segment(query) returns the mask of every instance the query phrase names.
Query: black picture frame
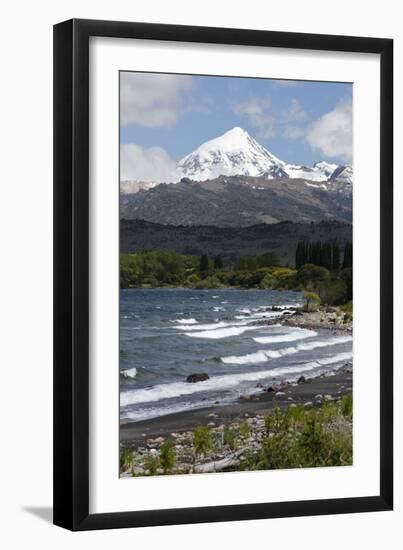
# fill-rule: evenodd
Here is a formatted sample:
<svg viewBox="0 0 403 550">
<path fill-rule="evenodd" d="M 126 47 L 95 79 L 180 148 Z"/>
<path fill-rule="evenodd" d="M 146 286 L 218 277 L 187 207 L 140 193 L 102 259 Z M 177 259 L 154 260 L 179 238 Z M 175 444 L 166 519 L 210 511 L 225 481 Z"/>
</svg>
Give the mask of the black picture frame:
<svg viewBox="0 0 403 550">
<path fill-rule="evenodd" d="M 393 506 L 393 212 L 393 43 L 392 39 L 320 35 L 249 30 L 74 19 L 54 25 L 54 524 L 72 530 L 84 530 L 195 523 L 391 510 Z M 364 497 L 171 509 L 93 514 L 89 512 L 89 229 L 89 38 L 93 36 L 252 46 L 271 47 L 380 54 L 381 62 L 380 183 L 381 227 L 380 366 L 380 494 Z"/>
</svg>

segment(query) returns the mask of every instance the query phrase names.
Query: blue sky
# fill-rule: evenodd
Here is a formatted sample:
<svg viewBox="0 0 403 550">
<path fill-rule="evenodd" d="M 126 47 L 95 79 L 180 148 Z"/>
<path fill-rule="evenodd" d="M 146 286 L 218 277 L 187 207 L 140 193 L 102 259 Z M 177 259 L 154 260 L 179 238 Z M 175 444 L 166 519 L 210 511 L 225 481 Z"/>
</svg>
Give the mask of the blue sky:
<svg viewBox="0 0 403 550">
<path fill-rule="evenodd" d="M 224 77 L 155 74 L 122 72 L 121 77 L 121 118 L 120 135 L 122 148 L 131 144 L 137 161 L 131 166 L 121 158 L 123 172 L 130 178 L 137 179 L 136 168 L 145 160 L 143 173 L 152 172 L 152 166 L 159 162 L 167 162 L 167 167 L 191 152 L 203 142 L 218 136 L 235 126 L 241 126 L 277 157 L 289 163 L 311 165 L 319 159 L 337 163 L 351 162 L 352 132 L 352 85 L 344 83 L 331 83 Z M 143 177 L 140 169 L 139 178 Z"/>
</svg>

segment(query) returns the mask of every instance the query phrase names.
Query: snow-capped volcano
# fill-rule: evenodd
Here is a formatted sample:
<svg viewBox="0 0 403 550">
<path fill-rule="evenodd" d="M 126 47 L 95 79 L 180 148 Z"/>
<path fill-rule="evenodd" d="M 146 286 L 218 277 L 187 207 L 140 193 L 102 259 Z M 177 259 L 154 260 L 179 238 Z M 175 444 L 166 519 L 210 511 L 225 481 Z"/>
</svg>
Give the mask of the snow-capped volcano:
<svg viewBox="0 0 403 550">
<path fill-rule="evenodd" d="M 284 163 L 273 155 L 261 145 L 244 130 L 239 127 L 234 127 L 226 133 L 199 146 L 196 150 L 179 161 L 177 166 L 176 173 L 178 179 L 189 178 L 193 180 L 202 181 L 213 179 L 221 175 L 227 176 L 240 175 L 256 177 L 265 176 L 270 179 L 277 177 L 288 177 L 284 171 Z"/>
<path fill-rule="evenodd" d="M 312 167 L 288 164 L 279 159 L 260 144 L 246 131 L 239 127 L 234 127 L 223 135 L 202 144 L 196 150 L 179 161 L 173 178 L 177 181 L 183 178 L 188 178 L 195 181 L 202 181 L 214 179 L 220 176 L 242 176 L 263 177 L 267 179 L 272 179 L 282 177 L 294 179 L 303 179 L 318 182 L 325 182 L 336 178 L 332 175 L 342 168 L 345 170 L 342 175 L 343 182 L 352 183 L 352 167 L 341 167 L 336 164 L 329 163 L 322 161 L 315 163 Z"/>
</svg>

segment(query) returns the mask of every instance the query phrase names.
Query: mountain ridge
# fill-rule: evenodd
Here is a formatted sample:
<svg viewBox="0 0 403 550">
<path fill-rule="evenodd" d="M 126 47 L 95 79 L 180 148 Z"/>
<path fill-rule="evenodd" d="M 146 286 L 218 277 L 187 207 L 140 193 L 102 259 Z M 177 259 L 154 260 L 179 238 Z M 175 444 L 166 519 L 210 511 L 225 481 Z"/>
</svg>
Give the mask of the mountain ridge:
<svg viewBox="0 0 403 550">
<path fill-rule="evenodd" d="M 244 227 L 263 222 L 269 224 L 287 220 L 295 222 L 318 222 L 322 220 L 335 220 L 351 222 L 352 214 L 352 186 L 336 180 L 331 183 L 325 182 L 315 182 L 286 178 L 267 179 L 247 176 L 221 176 L 213 180 L 195 182 L 191 180 L 183 180 L 175 185 L 161 184 L 149 190 L 127 195 L 122 194 L 120 198 L 120 217 L 127 219 L 142 219 L 150 222 L 177 225 L 213 225 L 219 227 Z"/>
</svg>

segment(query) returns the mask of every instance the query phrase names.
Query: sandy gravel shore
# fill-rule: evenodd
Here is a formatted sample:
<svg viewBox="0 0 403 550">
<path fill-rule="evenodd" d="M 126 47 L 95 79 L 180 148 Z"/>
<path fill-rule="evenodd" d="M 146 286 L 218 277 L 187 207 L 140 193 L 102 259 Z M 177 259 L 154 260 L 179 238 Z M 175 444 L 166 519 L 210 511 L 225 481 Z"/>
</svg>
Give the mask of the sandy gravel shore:
<svg viewBox="0 0 403 550">
<path fill-rule="evenodd" d="M 148 438 L 166 437 L 172 434 L 188 431 L 199 425 L 208 425 L 212 427 L 251 417 L 257 414 L 264 415 L 271 411 L 274 399 L 281 408 L 287 408 L 291 403 L 300 404 L 312 403 L 313 405 L 318 404 L 329 398 L 333 399 L 352 391 L 352 370 L 350 362 L 336 374 L 329 376 L 322 376 L 310 379 L 305 383 L 273 388 L 277 391 L 267 391 L 267 388 L 260 388 L 260 393 L 249 396 L 244 396 L 239 400 L 230 404 L 216 406 L 190 411 L 186 411 L 134 423 L 125 423 L 120 426 L 120 440 L 122 445 L 143 445 Z"/>
</svg>

